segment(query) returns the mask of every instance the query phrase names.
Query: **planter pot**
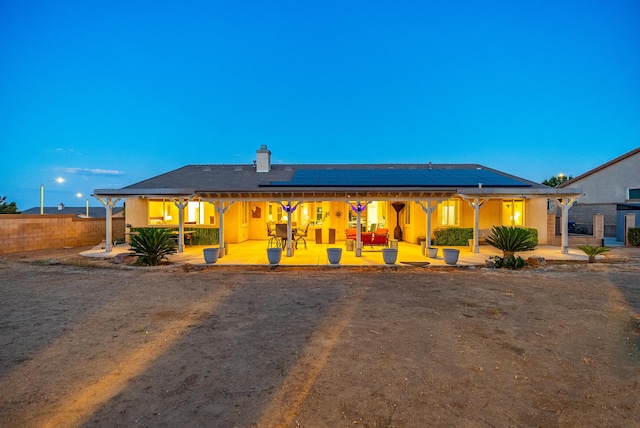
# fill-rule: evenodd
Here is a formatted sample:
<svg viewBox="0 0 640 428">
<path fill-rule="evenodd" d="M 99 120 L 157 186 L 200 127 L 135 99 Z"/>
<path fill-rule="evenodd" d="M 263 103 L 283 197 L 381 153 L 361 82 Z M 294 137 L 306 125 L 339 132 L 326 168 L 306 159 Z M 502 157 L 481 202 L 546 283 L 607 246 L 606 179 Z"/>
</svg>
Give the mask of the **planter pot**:
<svg viewBox="0 0 640 428">
<path fill-rule="evenodd" d="M 203 249 L 204 258 L 206 263 L 216 263 L 219 257 L 220 252 L 220 248 L 207 248 Z"/>
<path fill-rule="evenodd" d="M 330 263 L 331 264 L 339 264 L 341 259 L 342 249 L 343 248 L 327 248 L 327 256 Z"/>
<path fill-rule="evenodd" d="M 458 262 L 459 254 L 460 250 L 456 249 L 443 249 L 443 257 L 446 264 L 450 265 L 454 265 Z"/>
<path fill-rule="evenodd" d="M 437 258 L 438 250 L 437 248 L 427 248 L 426 251 L 425 255 L 430 258 Z"/>
<path fill-rule="evenodd" d="M 267 254 L 269 263 L 273 265 L 274 264 L 278 264 L 280 261 L 282 257 L 282 248 L 277 247 L 279 248 L 267 248 Z"/>
<path fill-rule="evenodd" d="M 384 248 L 383 250 L 382 248 L 383 261 L 387 264 L 395 264 L 396 260 L 397 260 L 398 250 L 395 248 Z"/>
</svg>

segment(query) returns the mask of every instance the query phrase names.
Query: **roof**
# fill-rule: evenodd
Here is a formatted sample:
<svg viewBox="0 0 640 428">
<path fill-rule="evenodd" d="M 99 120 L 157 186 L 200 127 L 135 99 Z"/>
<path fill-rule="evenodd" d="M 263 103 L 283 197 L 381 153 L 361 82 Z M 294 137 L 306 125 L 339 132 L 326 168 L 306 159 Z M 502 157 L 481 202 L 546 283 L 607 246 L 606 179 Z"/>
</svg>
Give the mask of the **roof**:
<svg viewBox="0 0 640 428">
<path fill-rule="evenodd" d="M 538 195 L 581 194 L 574 189 L 559 190 L 477 164 L 273 164 L 269 172 L 256 172 L 254 165 L 241 164 L 233 165 L 189 165 L 120 189 L 96 189 L 93 196 L 128 197 L 135 196 L 153 198 L 189 197 L 207 199 L 252 200 L 296 199 L 319 200 L 370 198 L 381 200 L 404 199 L 419 199 L 431 197 L 447 197 L 464 192 L 485 196 L 493 194 Z"/>
<path fill-rule="evenodd" d="M 44 207 L 44 214 L 51 215 L 72 215 L 86 217 L 86 206 L 78 207 L 69 207 L 65 206 L 61 211 L 57 207 Z M 105 218 L 106 214 L 106 209 L 103 207 L 89 207 L 89 218 Z M 31 215 L 35 214 L 40 215 L 40 207 L 35 207 L 23 211 L 19 214 Z M 114 207 L 112 210 L 112 216 L 119 214 L 123 209 L 123 207 Z"/>
<path fill-rule="evenodd" d="M 640 153 L 640 147 L 635 149 L 616 158 L 597 167 L 567 181 L 558 185 L 557 187 L 561 188 L 569 186 L 575 182 L 583 179 L 597 172 L 605 169 L 615 164 L 633 156 Z"/>
</svg>

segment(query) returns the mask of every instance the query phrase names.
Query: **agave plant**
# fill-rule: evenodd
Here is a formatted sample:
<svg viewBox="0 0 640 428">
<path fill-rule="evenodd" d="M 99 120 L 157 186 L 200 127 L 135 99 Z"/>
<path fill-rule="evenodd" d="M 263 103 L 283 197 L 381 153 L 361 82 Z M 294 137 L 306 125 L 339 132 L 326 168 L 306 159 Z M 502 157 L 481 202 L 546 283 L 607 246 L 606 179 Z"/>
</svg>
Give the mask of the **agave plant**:
<svg viewBox="0 0 640 428">
<path fill-rule="evenodd" d="M 588 245 L 580 245 L 576 247 L 583 251 L 587 256 L 588 254 L 588 262 L 591 263 L 595 262 L 596 258 L 597 255 L 601 254 L 610 250 L 609 248 L 603 247 L 598 247 L 600 246 L 595 247 Z"/>
<path fill-rule="evenodd" d="M 513 257 L 515 252 L 518 252 L 534 250 L 537 244 L 536 237 L 527 229 L 514 227 L 500 226 L 494 226 L 490 234 L 486 239 L 486 243 L 495 247 L 503 251 L 503 258 L 506 259 L 510 257 Z"/>
<path fill-rule="evenodd" d="M 157 265 L 162 261 L 166 259 L 168 255 L 176 253 L 176 243 L 173 235 L 171 231 L 167 229 L 157 228 L 143 228 L 138 230 L 138 234 L 131 236 L 131 249 L 138 258 L 136 264 L 141 265 L 149 265 L 153 266 Z"/>
</svg>

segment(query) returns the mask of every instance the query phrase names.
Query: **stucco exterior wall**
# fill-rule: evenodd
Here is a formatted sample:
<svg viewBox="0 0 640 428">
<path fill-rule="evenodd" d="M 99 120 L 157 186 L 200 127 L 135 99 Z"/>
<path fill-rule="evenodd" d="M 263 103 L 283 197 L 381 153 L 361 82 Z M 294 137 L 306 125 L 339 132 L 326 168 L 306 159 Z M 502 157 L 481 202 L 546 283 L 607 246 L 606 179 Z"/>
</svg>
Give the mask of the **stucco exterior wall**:
<svg viewBox="0 0 640 428">
<path fill-rule="evenodd" d="M 547 206 L 547 198 L 537 198 L 535 199 L 527 199 L 525 202 L 525 226 L 529 228 L 534 228 L 538 230 L 538 243 L 541 245 L 547 245 L 548 241 L 548 237 Z"/>
<path fill-rule="evenodd" d="M 125 215 L 126 223 L 131 225 L 133 227 L 145 227 L 148 223 L 148 207 L 147 200 L 143 199 L 135 198 L 127 198 L 125 204 Z"/>
<path fill-rule="evenodd" d="M 106 220 L 102 218 L 78 218 L 73 215 L 29 215 L 17 214 L 15 215 L 0 215 L 0 253 L 5 253 L 54 248 L 92 246 L 100 244 L 106 238 Z M 125 218 L 115 216 L 112 220 L 112 233 L 113 239 L 122 239 L 124 235 Z"/>
<path fill-rule="evenodd" d="M 570 187 L 581 188 L 584 194 L 579 200 L 579 204 L 595 204 L 618 203 L 629 202 L 628 197 L 628 188 L 640 188 L 640 153 L 635 154 L 603 169 L 590 174 L 583 178 L 573 181 Z"/>
</svg>

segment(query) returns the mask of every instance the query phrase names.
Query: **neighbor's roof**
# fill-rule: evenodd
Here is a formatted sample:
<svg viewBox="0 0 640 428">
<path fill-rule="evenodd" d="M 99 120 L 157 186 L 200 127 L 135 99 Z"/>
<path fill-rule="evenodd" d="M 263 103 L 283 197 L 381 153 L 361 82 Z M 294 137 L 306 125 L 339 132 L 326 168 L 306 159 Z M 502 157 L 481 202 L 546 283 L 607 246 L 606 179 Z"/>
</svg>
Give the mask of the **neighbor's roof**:
<svg viewBox="0 0 640 428">
<path fill-rule="evenodd" d="M 617 163 L 633 156 L 640 153 L 640 147 L 637 148 L 614 159 L 599 166 L 580 175 L 558 185 L 557 187 L 561 188 L 570 186 L 571 184 L 597 172 L 605 169 Z"/>
<path fill-rule="evenodd" d="M 69 207 L 65 206 L 61 211 L 57 207 L 44 207 L 44 214 L 51 215 L 53 214 L 58 215 L 65 215 L 86 216 L 86 207 Z M 106 209 L 103 207 L 89 207 L 89 218 L 106 218 Z M 19 214 L 33 215 L 34 214 L 40 214 L 40 207 L 35 207 L 23 211 Z M 123 210 L 123 207 L 114 207 L 112 210 L 112 215 L 115 216 Z"/>
<path fill-rule="evenodd" d="M 133 196 L 148 197 L 191 197 L 209 199 L 233 199 L 264 200 L 294 198 L 301 198 L 321 200 L 352 198 L 400 199 L 434 197 L 447 197 L 464 192 L 480 196 L 513 194 L 518 195 L 537 195 L 580 194 L 574 188 L 562 191 L 476 164 L 274 164 L 269 172 L 258 173 L 253 165 L 234 165 L 189 165 L 120 189 L 95 189 L 94 195 L 121 197 Z"/>
</svg>

